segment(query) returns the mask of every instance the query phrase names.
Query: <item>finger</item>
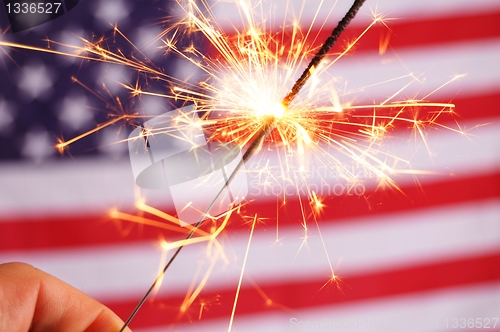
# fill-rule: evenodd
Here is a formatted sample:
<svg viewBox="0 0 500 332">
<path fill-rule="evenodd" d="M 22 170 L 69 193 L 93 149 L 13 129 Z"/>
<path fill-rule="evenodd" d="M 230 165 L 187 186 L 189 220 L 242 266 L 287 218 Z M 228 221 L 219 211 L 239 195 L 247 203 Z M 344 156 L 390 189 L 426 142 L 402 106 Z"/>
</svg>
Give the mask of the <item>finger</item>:
<svg viewBox="0 0 500 332">
<path fill-rule="evenodd" d="M 122 320 L 108 308 L 75 288 L 52 276 L 27 264 L 21 263 L 0 264 L 0 331 L 55 331 L 117 332 L 123 324 Z"/>
</svg>

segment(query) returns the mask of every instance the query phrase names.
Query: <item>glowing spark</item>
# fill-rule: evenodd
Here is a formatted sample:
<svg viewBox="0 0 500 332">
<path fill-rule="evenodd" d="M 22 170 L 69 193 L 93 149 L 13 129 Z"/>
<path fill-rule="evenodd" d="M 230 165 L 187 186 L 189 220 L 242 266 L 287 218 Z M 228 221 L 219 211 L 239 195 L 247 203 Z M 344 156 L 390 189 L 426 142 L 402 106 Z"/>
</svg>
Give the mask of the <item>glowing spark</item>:
<svg viewBox="0 0 500 332">
<path fill-rule="evenodd" d="M 220 255 L 220 250 L 212 259 L 208 269 L 207 270 L 202 279 L 194 291 L 189 290 L 186 294 L 186 296 L 182 304 L 180 309 L 181 313 L 185 312 L 191 305 L 205 286 L 212 271 Z M 195 279 L 193 279 L 194 283 Z M 163 272 L 162 275 L 164 275 Z"/>
<path fill-rule="evenodd" d="M 71 144 L 83 138 L 103 129 L 104 128 L 121 121 L 131 117 L 128 115 L 125 115 L 118 117 L 100 125 L 97 127 L 85 133 L 75 137 L 67 141 L 63 141 L 60 139 L 58 139 L 59 143 L 55 145 L 55 148 L 61 153 L 63 153 L 65 149 L 66 148 Z"/>
<path fill-rule="evenodd" d="M 271 116 L 275 119 L 281 119 L 284 115 L 286 111 L 285 107 L 281 104 L 279 103 L 275 103 L 275 104 L 269 107 L 268 109 L 264 108 L 260 110 L 257 112 L 257 116 L 261 118 L 267 116 Z"/>
<path fill-rule="evenodd" d="M 313 202 L 316 209 L 320 209 L 325 206 L 324 205 L 319 199 L 317 196 L 315 191 L 312 191 Z"/>
<path fill-rule="evenodd" d="M 255 214 L 251 229 L 247 246 L 245 254 L 241 271 L 239 279 L 234 302 L 231 314 L 230 321 L 228 329 L 228 332 L 231 332 L 232 327 L 237 304 L 243 276 L 245 269 L 251 242 L 257 218 L 257 214 L 256 216 Z"/>
</svg>

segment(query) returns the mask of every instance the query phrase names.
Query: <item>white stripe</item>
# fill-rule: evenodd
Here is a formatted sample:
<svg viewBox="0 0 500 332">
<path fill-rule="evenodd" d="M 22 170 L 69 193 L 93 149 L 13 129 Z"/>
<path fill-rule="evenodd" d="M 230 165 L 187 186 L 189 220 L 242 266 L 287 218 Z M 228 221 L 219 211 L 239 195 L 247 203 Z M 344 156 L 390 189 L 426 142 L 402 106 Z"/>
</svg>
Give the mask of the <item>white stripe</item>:
<svg viewBox="0 0 500 332">
<path fill-rule="evenodd" d="M 403 1 L 393 0 L 368 0 L 361 9 L 351 24 L 356 25 L 366 25 L 372 21 L 374 12 L 382 14 L 387 18 L 407 19 L 429 19 L 437 17 L 446 17 L 456 15 L 471 15 L 500 9 L 500 3 L 496 0 L 479 0 L 475 1 L 461 0 L 438 0 Z M 256 7 L 254 11 L 255 21 L 259 22 L 260 13 L 264 13 L 266 28 L 281 26 L 286 18 L 287 24 L 291 24 L 293 19 L 298 19 L 304 29 L 311 25 L 313 18 L 317 15 L 315 26 L 319 26 L 326 20 L 326 26 L 332 26 L 338 22 L 352 5 L 353 0 L 341 0 L 337 1 L 331 0 L 308 0 L 304 2 L 299 0 L 295 1 L 273 0 L 275 1 L 262 1 L 256 6 L 256 1 L 251 2 Z M 229 33 L 234 32 L 233 26 L 242 27 L 237 5 L 235 1 L 217 1 L 214 7 L 214 14 L 222 28 Z M 303 5 L 302 15 L 299 17 Z"/>
<path fill-rule="evenodd" d="M 408 83 L 414 81 L 410 87 L 406 89 L 394 100 L 415 99 L 422 98 L 457 75 L 465 75 L 425 99 L 429 101 L 447 101 L 451 98 L 470 96 L 498 91 L 500 84 L 500 39 L 490 39 L 474 42 L 456 43 L 431 47 L 408 48 L 403 51 L 389 51 L 381 56 L 376 52 L 361 52 L 341 59 L 330 68 L 321 80 L 327 81 L 329 75 L 342 79 L 336 85 L 339 90 L 346 83 L 346 93 L 351 89 L 359 93 L 348 95 L 347 101 L 354 98 L 357 104 L 364 101 L 371 105 L 373 100 L 381 102 L 401 89 Z M 418 81 L 408 77 L 385 83 L 380 83 L 394 78 L 406 76 L 411 73 Z"/>
<path fill-rule="evenodd" d="M 390 176 L 398 186 L 414 185 L 416 178 L 421 183 L 429 183 L 446 180 L 450 181 L 459 177 L 478 176 L 498 171 L 500 167 L 500 119 L 483 119 L 478 122 L 466 122 L 459 124 L 468 130 L 466 136 L 447 130 L 432 130 L 427 133 L 424 143 L 420 137 L 411 131 L 406 133 L 401 132 L 370 149 L 371 154 L 391 167 L 394 165 L 394 173 Z M 338 175 L 341 171 L 336 170 L 331 160 L 332 156 L 339 160 L 347 171 L 355 175 L 361 182 L 352 188 L 350 194 L 362 196 L 365 192 L 369 193 L 379 185 L 380 179 L 377 174 L 364 166 L 357 164 L 356 160 L 336 149 L 329 147 L 319 152 L 314 149 L 305 151 L 303 158 L 289 159 L 298 179 L 291 184 L 286 178 L 293 178 L 289 170 L 284 177 L 281 172 L 284 156 L 278 157 L 275 151 L 263 151 L 250 162 L 249 170 L 260 170 L 266 168 L 271 176 L 259 179 L 258 172 L 248 173 L 249 197 L 257 201 L 276 200 L 276 196 L 283 198 L 284 191 L 290 197 L 296 196 L 298 191 L 305 196 L 306 188 L 313 190 L 321 197 L 334 196 L 344 196 L 352 184 Z M 306 175 L 301 179 L 299 169 L 301 165 L 305 165 Z M 423 171 L 424 175 L 403 174 L 404 171 L 413 172 Z M 474 124 L 490 124 L 473 130 Z M 396 163 L 396 159 L 390 156 L 396 156 L 405 162 Z M 356 155 L 361 156 L 363 152 L 356 152 Z"/>
<path fill-rule="evenodd" d="M 373 217 L 366 217 L 333 224 L 322 223 L 321 230 L 328 254 L 337 274 L 345 277 L 396 268 L 410 267 L 416 264 L 437 262 L 500 251 L 500 224 L 497 219 L 500 214 L 500 199 L 472 203 Z M 58 277 L 100 299 L 138 298 L 148 287 L 155 277 L 160 259 L 159 249 L 152 244 L 129 244 L 112 246 L 62 250 L 45 250 L 2 253 L 0 258 L 2 262 L 17 260 L 30 263 Z M 312 276 L 328 278 L 330 271 L 327 258 L 314 224 L 309 224 L 308 240 L 305 246 L 300 250 L 305 233 L 297 219 L 297 227 L 281 228 L 278 235 L 280 242 L 276 243 L 275 225 L 270 224 L 266 232 L 256 231 L 249 254 L 245 275 L 260 283 L 265 282 L 293 280 L 307 280 Z M 186 247 L 163 281 L 162 293 L 181 295 L 185 293 L 198 269 L 205 270 L 210 262 L 205 244 Z M 229 264 L 218 262 L 205 289 L 235 288 L 248 238 L 248 232 L 241 232 L 236 235 L 221 239 Z"/>
<path fill-rule="evenodd" d="M 25 164 L 0 164 L 0 209 L 1 213 L 0 222 L 27 216 L 38 217 L 45 215 L 51 216 L 80 215 L 84 212 L 88 215 L 107 212 L 111 207 L 117 206 L 123 209 L 130 208 L 134 205 L 134 191 L 138 191 L 134 184 L 131 168 L 127 160 L 118 163 L 96 159 L 74 162 L 46 163 L 41 166 Z M 408 142 L 410 133 L 402 133 L 384 142 L 379 151 L 393 154 L 410 161 L 413 169 L 428 170 L 440 172 L 436 175 L 419 176 L 419 181 L 436 181 L 450 178 L 450 174 L 457 176 L 468 176 L 491 172 L 500 168 L 500 118 L 479 120 L 479 122 L 464 122 L 460 124 L 462 128 L 469 129 L 478 124 L 493 123 L 468 132 L 469 136 L 464 136 L 447 130 L 433 131 L 428 133 L 427 144 L 431 148 L 432 157 L 420 140 Z M 164 209 L 172 205 L 169 192 L 165 190 L 142 190 L 143 194 L 149 198 L 148 202 L 156 207 Z M 270 159 L 270 165 L 279 165 L 276 155 L 264 151 L 250 162 L 250 169 L 261 167 Z M 259 195 L 260 187 L 256 187 L 255 173 L 249 173 L 249 197 L 261 200 L 276 199 L 274 195 Z M 413 176 L 397 175 L 395 179 L 399 185 L 415 182 Z M 345 161 L 348 167 L 354 163 L 348 160 L 339 153 L 332 150 L 335 156 Z M 366 187 L 373 186 L 375 178 L 365 178 Z M 312 177 L 307 180 L 309 184 L 317 183 L 322 179 Z M 329 184 L 333 187 L 338 182 L 338 178 L 332 178 Z"/>
<path fill-rule="evenodd" d="M 363 301 L 354 303 L 344 303 L 334 306 L 325 306 L 288 312 L 284 311 L 240 316 L 236 313 L 233 332 L 246 332 L 263 331 L 267 332 L 308 331 L 424 331 L 473 330 L 469 328 L 460 328 L 461 319 L 465 318 L 465 322 L 477 326 L 483 326 L 476 331 L 484 329 L 484 323 L 489 323 L 488 331 L 500 331 L 500 282 L 422 292 L 414 295 L 394 296 L 389 298 Z M 208 322 L 204 321 L 194 321 L 189 324 L 179 324 L 175 326 L 176 331 L 199 331 L 212 332 L 227 331 L 229 317 Z M 305 327 L 308 320 L 312 324 L 319 321 L 325 326 L 313 328 L 299 327 L 299 320 Z M 167 326 L 161 327 L 136 330 L 142 332 L 157 332 L 169 330 Z"/>
<path fill-rule="evenodd" d="M 106 159 L 90 158 L 76 161 L 52 162 L 48 161 L 39 166 L 29 163 L 18 162 L 4 163 L 0 164 L 0 209 L 2 216 L 0 220 L 11 217 L 29 216 L 38 217 L 42 215 L 79 215 L 83 211 L 89 214 L 101 214 L 114 206 L 134 206 L 134 181 L 130 165 L 127 161 L 116 162 Z"/>
</svg>

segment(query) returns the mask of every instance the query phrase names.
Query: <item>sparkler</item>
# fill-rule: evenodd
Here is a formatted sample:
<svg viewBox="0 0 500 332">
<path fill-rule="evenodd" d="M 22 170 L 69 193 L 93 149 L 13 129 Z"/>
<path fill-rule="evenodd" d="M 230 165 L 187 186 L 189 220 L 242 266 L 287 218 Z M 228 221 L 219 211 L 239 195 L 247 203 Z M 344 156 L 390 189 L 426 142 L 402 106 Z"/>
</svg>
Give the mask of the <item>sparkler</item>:
<svg viewBox="0 0 500 332">
<path fill-rule="evenodd" d="M 365 1 L 366 0 L 356 0 L 344 17 L 338 24 L 321 48 L 311 61 L 301 76 L 296 82 L 289 93 L 286 96 L 281 103 L 286 113 L 286 109 L 296 96 L 314 71 L 317 66 L 335 43 L 348 24 L 354 17 Z M 247 150 L 233 172 L 226 181 L 223 188 L 216 196 L 206 210 L 203 215 L 194 226 L 193 230 L 186 236 L 186 240 L 189 240 L 211 209 L 220 196 L 233 180 L 242 167 L 253 155 L 259 151 L 264 141 L 274 128 L 277 118 L 274 114 L 266 116 L 264 122 L 251 142 Z M 178 248 L 138 304 L 122 327 L 120 332 L 125 330 L 142 306 L 146 300 L 178 255 L 184 246 L 181 244 Z M 233 308 L 232 317 L 234 317 L 234 311 L 236 304 L 236 300 Z M 230 332 L 232 323 L 232 319 L 229 328 Z M 252 229 L 252 234 L 255 224 L 255 220 Z M 241 277 L 239 284 L 241 286 Z"/>
<path fill-rule="evenodd" d="M 256 24 L 251 14 L 251 7 L 246 1 L 239 2 L 241 14 L 247 25 L 244 32 L 238 31 L 237 40 L 232 40 L 221 33 L 207 4 L 203 1 L 205 12 L 193 1 L 183 2 L 186 15 L 179 24 L 167 29 L 159 36 L 168 51 L 176 53 L 202 70 L 209 76 L 209 80 L 202 82 L 197 86 L 170 76 L 154 66 L 149 60 L 141 61 L 110 50 L 102 46 L 103 39 L 93 42 L 82 39 L 84 46 L 62 45 L 75 51 L 71 53 L 0 41 L 0 46 L 22 48 L 126 66 L 149 77 L 172 85 L 170 92 L 164 93 L 142 90 L 139 80 L 134 84 L 121 84 L 133 97 L 147 95 L 164 97 L 196 104 L 198 111 L 204 112 L 201 124 L 211 129 L 210 141 L 225 140 L 248 147 L 240 162 L 224 184 L 228 186 L 244 165 L 260 151 L 268 138 L 276 142 L 276 147 L 299 157 L 304 154 L 304 146 L 321 151 L 320 143 L 333 147 L 372 172 L 383 182 L 398 188 L 388 175 L 402 172 L 379 158 L 372 151 L 387 131 L 397 123 L 411 124 L 420 137 L 426 142 L 422 126 L 434 124 L 441 114 L 451 113 L 452 104 L 442 103 L 428 103 L 422 100 L 410 100 L 400 101 L 396 99 L 407 85 L 379 104 L 362 106 L 341 103 L 339 97 L 332 86 L 322 89 L 318 87 L 318 77 L 347 53 L 364 34 L 376 23 L 384 24 L 382 15 L 375 15 L 373 21 L 360 36 L 332 61 L 325 61 L 326 55 L 362 5 L 365 0 L 355 0 L 353 5 L 319 50 L 305 46 L 310 30 L 302 38 L 298 25 L 294 22 L 291 36 L 272 34 Z M 230 216 L 238 207 L 233 207 L 223 218 L 222 224 L 209 234 L 199 228 L 205 216 L 201 218 L 192 226 L 188 226 L 188 234 L 184 240 L 168 244 L 168 249 L 177 249 L 120 330 L 125 329 L 151 293 L 160 283 L 164 275 L 185 245 L 206 241 L 217 244 L 216 237 L 224 228 Z M 201 31 L 221 56 L 223 60 L 208 58 L 192 45 L 182 49 L 176 43 L 181 38 L 182 24 L 189 31 Z M 56 147 L 62 152 L 72 143 L 113 123 L 140 118 L 138 114 L 120 114 L 97 128 L 67 141 L 60 140 Z M 292 177 L 285 176 L 284 168 L 293 168 L 292 158 L 286 157 L 280 170 L 284 180 L 296 183 L 305 180 L 306 176 L 300 171 L 292 171 Z M 430 107 L 438 110 L 428 119 L 404 116 L 413 107 Z M 313 211 L 320 211 L 323 205 L 319 194 L 306 185 L 306 193 Z M 179 221 L 175 218 L 138 202 L 138 208 L 177 225 Z M 332 155 L 329 159 L 341 170 L 342 176 L 354 184 L 358 180 Z M 156 224 L 143 218 L 134 218 L 124 213 L 113 210 L 109 216 L 136 222 Z M 311 54 L 315 54 L 293 87 L 289 90 L 289 82 L 295 81 L 297 71 Z M 353 115 L 350 122 L 346 111 L 369 109 L 373 114 Z M 302 213 L 303 226 L 307 235 L 306 206 L 299 195 Z M 198 287 L 184 303 L 183 308 L 188 307 L 203 285 Z M 273 177 L 265 166 L 258 173 L 264 177 Z M 307 82 L 311 83 L 307 96 L 299 96 Z M 203 214 L 208 215 L 214 203 L 221 194 L 221 190 Z M 115 26 L 114 32 L 128 41 L 127 37 Z M 156 133 L 145 134 L 151 136 L 165 134 L 167 128 Z M 333 282 L 337 278 L 329 261 Z M 286 63 L 283 67 L 278 61 L 286 57 Z M 290 44 L 289 49 L 284 48 L 286 43 Z M 296 193 L 300 191 L 297 184 Z M 287 199 L 284 193 L 283 202 Z"/>
</svg>

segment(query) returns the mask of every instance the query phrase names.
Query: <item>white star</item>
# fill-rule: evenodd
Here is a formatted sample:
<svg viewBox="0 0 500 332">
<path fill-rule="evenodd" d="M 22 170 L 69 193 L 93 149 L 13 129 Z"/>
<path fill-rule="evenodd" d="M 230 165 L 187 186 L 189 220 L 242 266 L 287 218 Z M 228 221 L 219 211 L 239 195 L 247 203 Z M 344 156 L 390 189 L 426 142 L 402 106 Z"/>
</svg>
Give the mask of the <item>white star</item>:
<svg viewBox="0 0 500 332">
<path fill-rule="evenodd" d="M 129 15 L 130 11 L 128 4 L 120 0 L 101 0 L 97 6 L 95 11 L 94 16 L 107 26 L 111 23 L 111 24 L 115 24 L 125 19 Z"/>
<path fill-rule="evenodd" d="M 31 64 L 24 66 L 21 70 L 20 77 L 17 85 L 19 89 L 23 91 L 23 100 L 30 101 L 34 99 L 45 99 L 50 96 L 52 88 L 53 82 L 53 74 L 49 71 L 45 65 L 41 64 Z"/>
<path fill-rule="evenodd" d="M 33 160 L 37 164 L 39 164 L 45 159 L 54 153 L 54 142 L 51 142 L 49 135 L 46 130 L 38 129 L 34 129 L 26 134 L 24 143 L 21 151 L 22 155 Z"/>
<path fill-rule="evenodd" d="M 89 125 L 94 116 L 92 111 L 89 109 L 88 104 L 87 98 L 84 96 L 68 96 L 60 103 L 59 108 L 59 114 L 58 119 L 62 122 L 68 126 L 74 131 L 76 131 L 86 127 Z"/>
<path fill-rule="evenodd" d="M 107 128 L 101 131 L 99 143 L 99 150 L 104 153 L 108 155 L 114 159 L 117 159 L 122 156 L 124 152 L 128 150 L 128 146 L 126 142 L 127 136 L 124 129 L 120 130 L 116 128 Z"/>
<path fill-rule="evenodd" d="M 163 31 L 159 27 L 155 27 L 151 28 L 141 27 L 133 36 L 132 40 L 133 40 L 135 46 L 141 50 L 145 54 L 149 57 L 153 56 L 159 49 L 162 45 L 162 41 L 158 40 L 158 36 Z"/>
<path fill-rule="evenodd" d="M 123 66 L 115 65 L 102 64 L 100 67 L 99 73 L 96 78 L 96 83 L 100 88 L 104 82 L 106 87 L 112 94 L 116 94 L 120 91 L 125 91 L 120 83 L 128 85 L 129 83 L 127 79 L 128 73 L 127 69 L 122 67 Z"/>
<path fill-rule="evenodd" d="M 163 98 L 152 96 L 143 95 L 141 98 L 142 109 L 142 113 L 146 115 L 157 115 L 162 114 L 169 111 L 170 109 L 165 100 L 165 98 Z"/>
<path fill-rule="evenodd" d="M 54 49 L 58 51 L 76 55 L 81 54 L 81 49 L 75 47 L 83 48 L 85 44 L 81 38 L 89 39 L 86 35 L 85 31 L 80 28 L 71 26 L 73 27 L 66 27 L 60 31 L 59 37 L 55 39 L 58 43 L 53 45 Z M 76 57 L 61 56 L 60 55 L 61 62 L 59 63 L 69 65 L 82 60 Z"/>
<path fill-rule="evenodd" d="M 0 134 L 8 134 L 11 132 L 12 128 L 12 123 L 14 120 L 14 115 L 15 107 L 13 103 L 2 99 L 0 99 Z"/>
<path fill-rule="evenodd" d="M 174 72 L 173 76 L 179 79 L 190 83 L 194 83 L 198 81 L 201 75 L 202 70 L 197 66 L 189 61 L 184 59 L 179 58 L 174 61 Z"/>
</svg>

